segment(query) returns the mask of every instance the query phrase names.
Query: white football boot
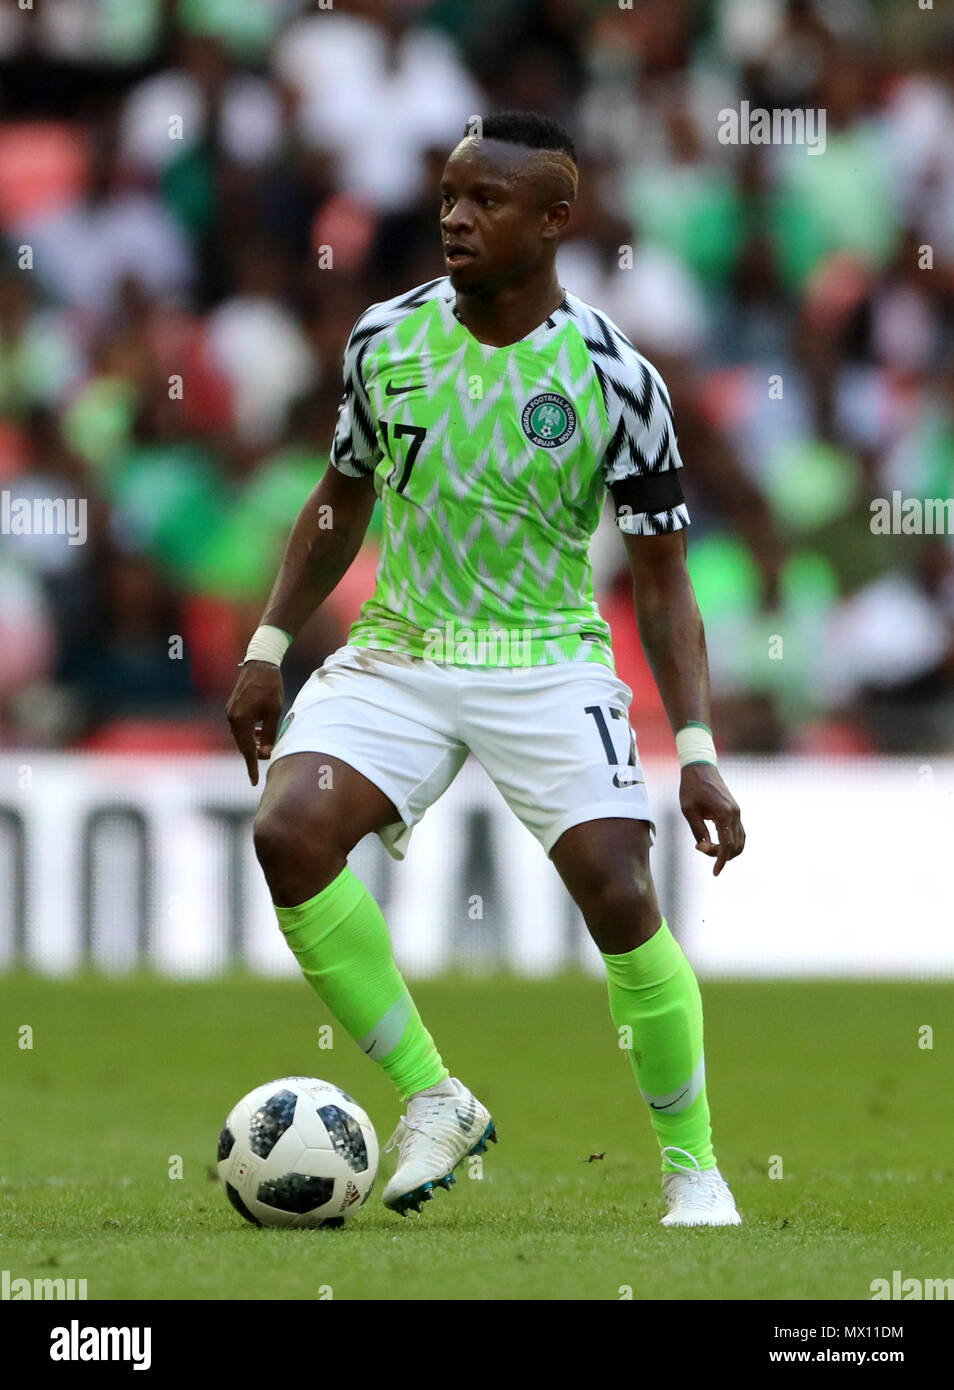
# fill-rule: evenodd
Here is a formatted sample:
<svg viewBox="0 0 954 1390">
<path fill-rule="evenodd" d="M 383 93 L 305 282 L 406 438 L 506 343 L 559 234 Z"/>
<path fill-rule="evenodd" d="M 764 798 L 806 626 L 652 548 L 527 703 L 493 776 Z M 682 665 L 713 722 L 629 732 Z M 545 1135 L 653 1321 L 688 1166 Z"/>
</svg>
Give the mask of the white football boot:
<svg viewBox="0 0 954 1390">
<path fill-rule="evenodd" d="M 484 1152 L 488 1141 L 497 1142 L 495 1124 L 489 1112 L 459 1080 L 449 1077 L 444 1083 L 411 1099 L 393 1134 L 384 1148 L 386 1154 L 399 1145 L 398 1167 L 384 1189 L 382 1199 L 385 1206 L 404 1215 L 411 1209 L 420 1212 L 422 1202 L 432 1199 L 435 1186 L 449 1190 L 455 1183 L 454 1170 L 467 1156 Z"/>
<path fill-rule="evenodd" d="M 735 1226 L 743 1224 L 732 1193 L 716 1167 L 701 1170 L 696 1159 L 680 1147 L 671 1146 L 662 1149 L 663 1157 L 680 1168 L 678 1172 L 663 1172 L 662 1187 L 668 1210 L 660 1224 L 667 1226 Z M 670 1155 L 683 1155 L 692 1166 L 684 1166 Z"/>
</svg>

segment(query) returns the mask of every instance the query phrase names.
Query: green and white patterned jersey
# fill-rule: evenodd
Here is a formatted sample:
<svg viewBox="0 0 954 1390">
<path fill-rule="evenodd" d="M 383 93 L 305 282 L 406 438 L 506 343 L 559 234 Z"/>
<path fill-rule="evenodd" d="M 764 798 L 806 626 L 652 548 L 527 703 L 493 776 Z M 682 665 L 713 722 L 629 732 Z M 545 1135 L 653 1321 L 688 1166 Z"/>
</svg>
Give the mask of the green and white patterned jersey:
<svg viewBox="0 0 954 1390">
<path fill-rule="evenodd" d="M 345 387 L 332 450 L 332 463 L 348 476 L 372 475 L 384 510 L 382 546 L 374 596 L 364 604 L 347 640 L 353 644 L 461 664 L 524 666 L 580 660 L 614 666 L 609 629 L 595 602 L 588 550 L 609 487 L 614 494 L 619 528 L 635 534 L 656 535 L 689 524 L 676 472 L 681 467 L 667 390 L 658 374 L 608 317 L 568 293 L 552 316 L 515 344 L 497 348 L 481 344 L 456 317 L 455 291 L 446 276 L 365 311 L 352 331 L 343 360 Z"/>
</svg>

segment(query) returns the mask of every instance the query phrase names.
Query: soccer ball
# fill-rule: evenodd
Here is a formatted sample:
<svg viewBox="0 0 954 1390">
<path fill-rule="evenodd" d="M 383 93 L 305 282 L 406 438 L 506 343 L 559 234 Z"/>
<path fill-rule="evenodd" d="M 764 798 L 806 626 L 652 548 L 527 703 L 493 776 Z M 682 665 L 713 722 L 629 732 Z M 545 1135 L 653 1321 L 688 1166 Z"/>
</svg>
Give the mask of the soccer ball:
<svg viewBox="0 0 954 1390">
<path fill-rule="evenodd" d="M 375 1130 L 367 1114 L 353 1098 L 334 1084 L 310 1077 L 287 1077 L 259 1086 L 239 1101 L 228 1115 L 218 1142 L 218 1172 L 230 1202 L 246 1220 L 261 1226 L 306 1227 L 339 1226 L 362 1205 L 370 1195 L 378 1168 L 379 1148 Z"/>
</svg>

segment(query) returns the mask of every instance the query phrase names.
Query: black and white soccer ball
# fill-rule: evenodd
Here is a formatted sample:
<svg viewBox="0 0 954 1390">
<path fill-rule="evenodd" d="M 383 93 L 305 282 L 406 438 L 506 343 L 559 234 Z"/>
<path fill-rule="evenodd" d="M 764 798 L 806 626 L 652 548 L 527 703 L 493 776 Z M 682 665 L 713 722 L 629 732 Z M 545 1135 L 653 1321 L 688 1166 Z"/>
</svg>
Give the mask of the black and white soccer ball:
<svg viewBox="0 0 954 1390">
<path fill-rule="evenodd" d="M 368 1115 L 353 1098 L 334 1084 L 310 1077 L 287 1077 L 261 1085 L 242 1098 L 228 1115 L 218 1143 L 218 1172 L 230 1202 L 244 1218 L 256 1225 L 294 1227 L 339 1226 L 368 1199 L 377 1173 L 379 1149 L 376 1133 Z"/>
</svg>

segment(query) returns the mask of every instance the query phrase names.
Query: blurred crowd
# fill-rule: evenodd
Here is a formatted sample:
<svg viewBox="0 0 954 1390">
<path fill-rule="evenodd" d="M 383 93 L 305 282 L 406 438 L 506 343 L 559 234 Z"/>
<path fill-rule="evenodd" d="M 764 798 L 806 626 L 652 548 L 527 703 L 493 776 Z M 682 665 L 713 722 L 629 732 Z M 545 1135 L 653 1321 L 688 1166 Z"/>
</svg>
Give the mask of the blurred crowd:
<svg viewBox="0 0 954 1390">
<path fill-rule="evenodd" d="M 877 497 L 954 498 L 954 28 L 940 10 L 858 0 L 610 0 L 45 0 L 33 10 L 0 0 L 0 487 L 15 498 L 86 498 L 88 539 L 78 546 L 51 535 L 0 535 L 0 746 L 194 749 L 227 745 L 222 706 L 266 596 L 291 522 L 325 467 L 340 391 L 341 352 L 354 319 L 368 305 L 442 273 L 435 188 L 443 160 L 473 114 L 513 107 L 545 111 L 571 129 L 582 156 L 581 201 L 558 264 L 564 286 L 606 311 L 665 375 L 673 395 L 691 516 L 691 568 L 706 623 L 720 742 L 734 750 L 840 752 L 954 750 L 954 535 L 874 534 L 870 506 Z M 662 712 L 639 649 L 624 551 L 608 514 L 593 544 L 594 571 L 644 752 L 666 739 Z M 335 594 L 310 623 L 286 660 L 289 695 L 337 644 L 372 586 L 381 521 L 376 511 L 365 547 Z M 826 147 L 720 142 L 720 112 L 749 107 L 824 110 Z"/>
</svg>

